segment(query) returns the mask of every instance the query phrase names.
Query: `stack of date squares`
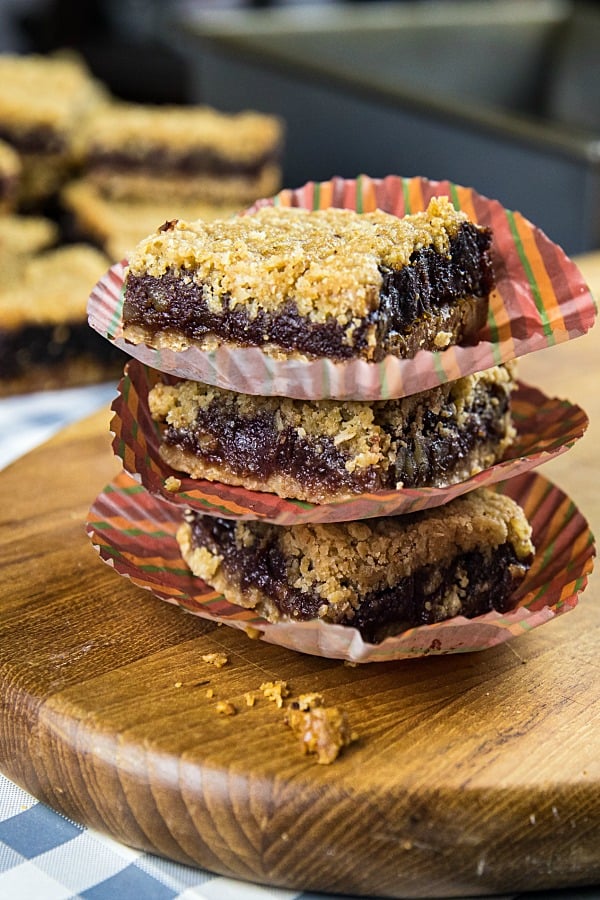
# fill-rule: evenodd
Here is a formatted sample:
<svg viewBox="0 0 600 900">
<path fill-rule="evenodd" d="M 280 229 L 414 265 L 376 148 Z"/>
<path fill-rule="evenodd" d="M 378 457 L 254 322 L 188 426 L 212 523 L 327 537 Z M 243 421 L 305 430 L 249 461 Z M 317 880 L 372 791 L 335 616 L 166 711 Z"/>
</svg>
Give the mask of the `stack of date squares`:
<svg viewBox="0 0 600 900">
<path fill-rule="evenodd" d="M 138 245 L 129 260 L 112 267 L 92 292 L 88 307 L 90 326 L 130 355 L 113 408 L 113 447 L 124 469 L 98 497 L 89 513 L 88 532 L 102 559 L 139 586 L 198 615 L 241 628 L 254 637 L 308 653 L 360 663 L 483 649 L 525 632 L 574 607 L 591 571 L 595 550 L 588 524 L 567 496 L 533 469 L 572 446 L 587 428 L 585 411 L 517 380 L 517 357 L 584 334 L 594 322 L 595 304 L 574 263 L 528 220 L 467 188 L 417 177 L 360 178 L 308 184 L 259 202 L 240 216 L 211 223 L 168 221 Z"/>
</svg>

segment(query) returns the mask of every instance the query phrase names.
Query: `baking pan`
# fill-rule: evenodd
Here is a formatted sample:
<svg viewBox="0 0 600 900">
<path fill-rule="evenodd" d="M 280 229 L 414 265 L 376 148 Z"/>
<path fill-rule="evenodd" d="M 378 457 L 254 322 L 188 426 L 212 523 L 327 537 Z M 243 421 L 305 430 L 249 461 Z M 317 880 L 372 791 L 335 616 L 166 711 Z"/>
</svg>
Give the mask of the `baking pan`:
<svg viewBox="0 0 600 900">
<path fill-rule="evenodd" d="M 193 98 L 229 110 L 251 107 L 280 115 L 288 122 L 283 181 L 289 187 L 338 175 L 423 175 L 469 185 L 529 217 L 570 254 L 600 247 L 600 13 L 590 4 L 549 1 L 450 2 L 361 3 L 207 12 L 201 3 L 189 2 L 179 7 L 179 21 L 189 53 Z"/>
</svg>

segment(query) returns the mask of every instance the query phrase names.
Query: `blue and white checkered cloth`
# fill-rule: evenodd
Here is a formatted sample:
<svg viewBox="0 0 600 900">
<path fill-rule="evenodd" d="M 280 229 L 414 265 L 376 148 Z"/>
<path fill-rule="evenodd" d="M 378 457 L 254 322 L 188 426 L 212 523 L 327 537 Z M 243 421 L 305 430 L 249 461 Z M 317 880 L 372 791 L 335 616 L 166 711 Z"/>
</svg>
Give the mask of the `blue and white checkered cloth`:
<svg viewBox="0 0 600 900">
<path fill-rule="evenodd" d="M 190 867 L 127 847 L 106 836 L 71 821 L 47 807 L 0 774 L 0 900 L 151 900 L 300 900 L 326 900 L 325 895 L 255 885 L 216 875 L 200 868 Z M 67 425 L 84 417 L 112 400 L 117 391 L 114 383 L 86 388 L 49 392 L 0 400 L 0 470 Z M 518 900 L 600 900 L 600 889 L 590 888 L 538 894 L 518 895 Z M 350 900 L 339 895 L 336 900 Z"/>
<path fill-rule="evenodd" d="M 101 834 L 82 827 L 54 812 L 0 775 L 0 900 L 127 900 L 236 900 L 292 900 L 314 896 L 293 891 L 265 888 L 214 875 L 204 870 L 176 863 L 126 847 Z"/>
<path fill-rule="evenodd" d="M 64 427 L 89 415 L 104 405 L 110 403 L 117 393 L 116 383 L 106 383 L 87 387 L 33 393 L 4 398 L 0 399 L 0 470 L 4 467 L 49 438 Z"/>
</svg>

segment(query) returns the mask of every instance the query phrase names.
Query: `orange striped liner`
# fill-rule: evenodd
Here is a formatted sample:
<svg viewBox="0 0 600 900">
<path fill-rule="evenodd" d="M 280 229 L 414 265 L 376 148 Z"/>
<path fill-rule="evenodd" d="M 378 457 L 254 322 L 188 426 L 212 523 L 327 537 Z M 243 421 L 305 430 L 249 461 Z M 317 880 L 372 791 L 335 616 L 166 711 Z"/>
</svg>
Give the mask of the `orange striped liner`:
<svg viewBox="0 0 600 900">
<path fill-rule="evenodd" d="M 221 483 L 192 478 L 169 467 L 160 457 L 160 437 L 155 428 L 148 407 L 148 392 L 160 377 L 159 373 L 132 359 L 128 364 L 113 405 L 111 428 L 115 435 L 113 449 L 129 473 L 136 476 L 147 490 L 172 504 L 191 507 L 207 514 L 230 518 L 257 518 L 283 525 L 305 522 L 330 522 L 404 513 L 444 503 L 456 496 L 485 484 L 491 484 L 542 464 L 575 444 L 585 432 L 589 420 L 582 409 L 565 401 L 547 397 L 535 388 L 521 384 L 513 396 L 512 407 L 517 430 L 517 440 L 501 462 L 463 482 L 446 488 L 420 488 L 371 492 L 319 505 L 282 498 L 274 494 Z M 170 476 L 179 479 L 180 486 L 175 492 L 167 490 L 165 483 Z M 163 376 L 166 381 L 175 381 L 169 376 Z"/>
<path fill-rule="evenodd" d="M 532 524 L 537 557 L 518 594 L 517 607 L 504 614 L 491 613 L 468 620 L 461 618 L 413 629 L 375 646 L 363 644 L 354 629 L 309 622 L 268 624 L 252 611 L 233 606 L 206 584 L 192 575 L 181 559 L 173 533 L 183 514 L 177 507 L 151 495 L 122 473 L 98 496 L 88 516 L 87 531 L 102 560 L 113 566 L 116 572 L 161 598 L 178 604 L 201 616 L 242 627 L 242 623 L 252 621 L 261 630 L 263 639 L 304 652 L 362 662 L 412 658 L 434 654 L 481 650 L 529 631 L 574 608 L 592 570 L 595 553 L 593 537 L 584 518 L 565 494 L 537 473 L 530 472 L 496 486 L 523 506 Z M 113 524 L 127 522 L 126 528 L 103 527 L 106 523 Z"/>
<path fill-rule="evenodd" d="M 473 203 L 473 192 L 471 188 L 457 185 L 454 188 L 456 195 L 459 201 L 459 208 L 473 221 L 478 222 L 478 216 Z"/>
<path fill-rule="evenodd" d="M 423 187 L 423 182 L 419 179 L 410 179 L 408 192 L 410 208 L 411 213 L 425 209 L 427 205 L 424 198 Z"/>
<path fill-rule="evenodd" d="M 360 206 L 362 212 L 367 213 L 375 211 L 378 207 L 376 187 L 373 181 L 367 177 L 361 177 L 357 181 L 357 198 L 360 194 Z"/>
<path fill-rule="evenodd" d="M 332 205 L 333 195 L 333 182 L 325 182 L 320 185 L 320 199 L 319 208 L 327 208 Z"/>
<path fill-rule="evenodd" d="M 533 231 L 529 222 L 520 213 L 516 212 L 512 215 L 518 232 L 521 243 L 526 253 L 527 259 L 540 294 L 543 298 L 543 305 L 549 319 L 555 323 L 560 323 L 560 327 L 564 328 L 560 305 L 555 294 L 552 282 L 549 277 Z"/>
</svg>

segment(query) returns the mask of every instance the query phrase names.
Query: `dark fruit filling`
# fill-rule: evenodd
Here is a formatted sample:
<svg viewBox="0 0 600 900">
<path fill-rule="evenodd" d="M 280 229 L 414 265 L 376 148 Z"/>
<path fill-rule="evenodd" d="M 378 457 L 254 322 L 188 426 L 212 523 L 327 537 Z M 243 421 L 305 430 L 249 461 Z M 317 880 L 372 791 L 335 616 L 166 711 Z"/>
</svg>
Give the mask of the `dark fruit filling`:
<svg viewBox="0 0 600 900">
<path fill-rule="evenodd" d="M 140 173 L 144 172 L 172 174 L 176 172 L 182 175 L 193 175 L 199 172 L 221 177 L 239 175 L 247 177 L 257 177 L 265 165 L 277 162 L 279 153 L 270 151 L 261 157 L 248 161 L 237 160 L 217 155 L 208 149 L 198 149 L 185 152 L 176 152 L 163 148 L 155 147 L 133 155 L 123 150 L 109 150 L 98 147 L 90 152 L 87 161 L 88 167 L 94 171 L 118 172 L 124 174 Z"/>
<path fill-rule="evenodd" d="M 26 374 L 30 369 L 61 364 L 69 360 L 86 356 L 100 362 L 110 363 L 113 359 L 117 365 L 122 356 L 122 352 L 98 335 L 86 323 L 45 326 L 26 326 L 13 331 L 0 330 L 0 379 L 12 379 Z"/>
<path fill-rule="evenodd" d="M 467 592 L 462 600 L 460 615 L 472 617 L 494 610 L 504 612 L 511 608 L 511 596 L 528 564 L 518 560 L 512 545 L 505 544 L 485 552 L 473 551 L 459 555 L 442 571 L 436 565 L 425 566 L 410 576 L 401 578 L 393 587 L 371 593 L 364 597 L 355 615 L 340 623 L 357 627 L 365 641 L 375 642 L 392 633 L 421 625 L 427 625 L 447 617 L 443 609 L 444 598 L 452 589 L 468 582 Z M 205 547 L 224 558 L 222 564 L 229 578 L 242 592 L 254 587 L 270 599 L 283 616 L 300 620 L 315 619 L 324 600 L 315 593 L 307 593 L 291 586 L 287 581 L 286 564 L 277 539 L 257 539 L 251 547 L 240 546 L 235 539 L 235 522 L 207 516 L 195 515 L 192 524 L 192 545 Z"/>
<path fill-rule="evenodd" d="M 259 346 L 270 343 L 317 357 L 326 356 L 336 359 L 350 358 L 366 346 L 369 329 L 374 323 L 379 338 L 376 358 L 381 358 L 405 342 L 406 332 L 419 321 L 442 314 L 448 318 L 456 301 L 467 297 L 486 299 L 493 286 L 493 274 L 489 252 L 491 233 L 466 222 L 451 241 L 449 257 L 439 255 L 432 247 L 413 252 L 409 265 L 398 271 L 382 270 L 383 281 L 379 308 L 352 332 L 352 344 L 348 343 L 346 329 L 333 318 L 322 324 L 311 323 L 299 314 L 294 300 L 287 301 L 275 315 L 261 310 L 254 319 L 239 305 L 231 309 L 227 295 L 222 298 L 223 311 L 218 314 L 210 311 L 204 298 L 202 285 L 192 281 L 186 283 L 176 275 L 167 273 L 159 278 L 153 276 L 129 274 L 127 278 L 123 314 L 124 326 L 142 325 L 153 333 L 172 330 L 199 342 L 208 335 L 215 335 L 226 341 L 249 346 Z M 479 325 L 484 324 L 486 310 L 482 309 Z"/>
<path fill-rule="evenodd" d="M 393 438 L 402 437 L 402 444 L 398 443 L 395 464 L 386 471 L 371 467 L 357 468 L 351 473 L 346 467 L 347 457 L 330 437 L 300 437 L 296 428 L 277 429 L 274 411 L 265 411 L 252 418 L 239 417 L 231 405 L 221 402 L 213 402 L 205 408 L 200 408 L 193 429 L 167 426 L 163 435 L 164 444 L 178 447 L 209 464 L 219 465 L 239 477 L 254 477 L 264 481 L 275 475 L 284 475 L 301 483 L 306 488 L 354 492 L 394 489 L 399 481 L 407 488 L 446 482 L 448 477 L 475 448 L 503 439 L 506 428 L 505 418 L 510 400 L 500 387 L 493 386 L 489 391 L 481 391 L 460 426 L 453 417 L 449 403 L 439 415 L 427 409 L 418 428 L 412 419 L 407 419 L 399 436 L 387 420 L 379 423 Z M 377 404 L 374 417 L 377 423 Z"/>
</svg>

